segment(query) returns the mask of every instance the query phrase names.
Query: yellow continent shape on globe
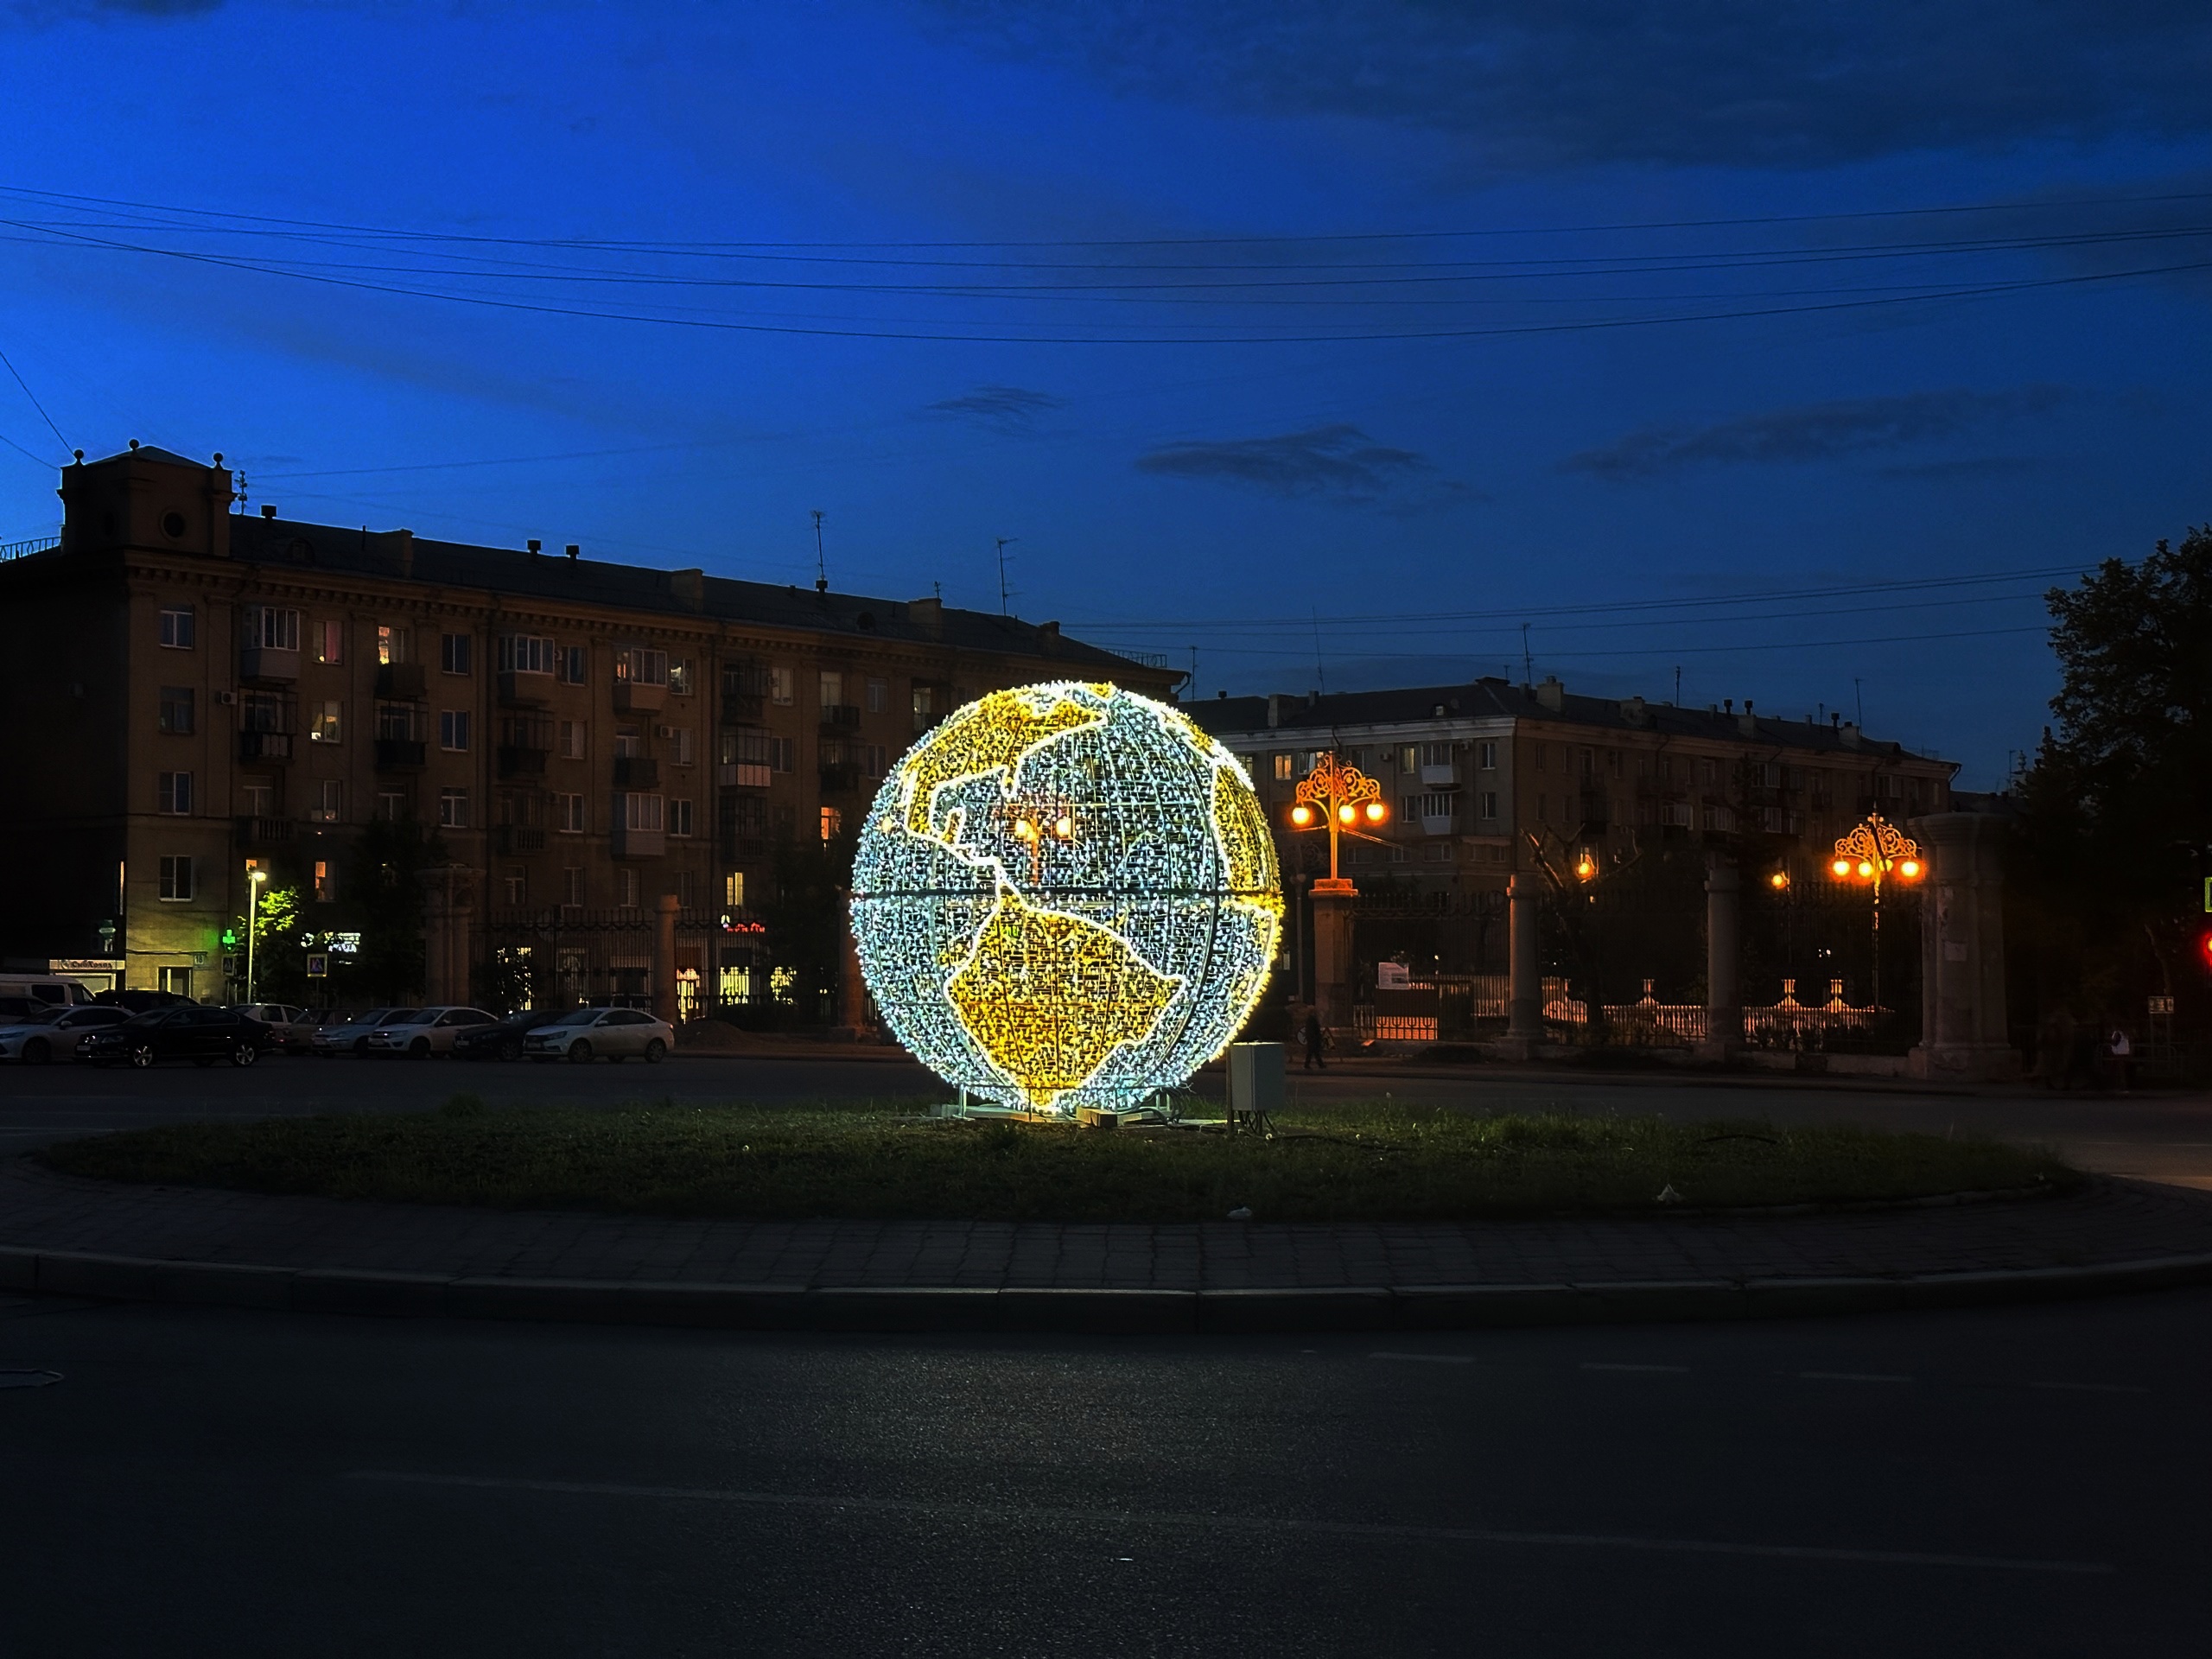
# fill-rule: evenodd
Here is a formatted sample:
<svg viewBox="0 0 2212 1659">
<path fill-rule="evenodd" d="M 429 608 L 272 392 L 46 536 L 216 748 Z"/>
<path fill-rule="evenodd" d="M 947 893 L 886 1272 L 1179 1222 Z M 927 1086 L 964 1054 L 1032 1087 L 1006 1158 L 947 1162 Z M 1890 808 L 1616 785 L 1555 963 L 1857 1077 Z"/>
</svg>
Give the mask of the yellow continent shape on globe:
<svg viewBox="0 0 2212 1659">
<path fill-rule="evenodd" d="M 975 952 L 946 987 L 965 1028 L 992 1064 L 1015 1083 L 1033 1107 L 1044 1108 L 1058 1094 L 1082 1086 L 1117 1046 L 1146 1039 L 1181 983 L 1159 973 L 1116 934 L 1084 918 L 1033 906 L 1011 889 L 1003 891 L 977 938 Z"/>
<path fill-rule="evenodd" d="M 1008 769 L 1033 747 L 1065 731 L 1104 722 L 1106 714 L 1058 697 L 1039 710 L 1029 696 L 1019 691 L 1000 691 L 963 707 L 920 745 L 906 763 L 906 828 L 916 836 L 935 835 L 934 804 L 937 791 L 950 783 Z"/>
</svg>

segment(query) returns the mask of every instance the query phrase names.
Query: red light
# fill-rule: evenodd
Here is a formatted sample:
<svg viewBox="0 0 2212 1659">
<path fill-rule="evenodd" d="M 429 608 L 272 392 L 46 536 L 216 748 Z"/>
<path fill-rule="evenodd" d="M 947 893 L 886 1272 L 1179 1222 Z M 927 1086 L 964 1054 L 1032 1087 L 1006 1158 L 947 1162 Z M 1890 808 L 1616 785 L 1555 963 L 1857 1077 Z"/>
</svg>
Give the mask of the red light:
<svg viewBox="0 0 2212 1659">
<path fill-rule="evenodd" d="M 2212 968 L 2212 927 L 2208 927 L 2198 936 L 2197 944 L 2200 956 L 2203 958 L 2208 968 Z"/>
</svg>

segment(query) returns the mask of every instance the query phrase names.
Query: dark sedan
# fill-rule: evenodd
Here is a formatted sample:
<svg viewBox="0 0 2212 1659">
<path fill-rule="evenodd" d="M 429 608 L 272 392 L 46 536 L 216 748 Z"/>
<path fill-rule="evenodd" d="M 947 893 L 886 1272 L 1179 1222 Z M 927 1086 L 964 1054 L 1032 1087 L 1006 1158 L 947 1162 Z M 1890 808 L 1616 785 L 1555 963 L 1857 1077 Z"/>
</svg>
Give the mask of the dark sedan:
<svg viewBox="0 0 2212 1659">
<path fill-rule="evenodd" d="M 512 1062 L 522 1058 L 524 1034 L 561 1017 L 555 1010 L 532 1010 L 512 1014 L 493 1024 L 467 1028 L 454 1039 L 450 1053 L 456 1059 L 496 1059 Z"/>
<path fill-rule="evenodd" d="M 188 1059 L 205 1067 L 222 1059 L 237 1067 L 251 1066 L 263 1054 L 277 1047 L 280 1040 L 272 1028 L 232 1008 L 185 1006 L 150 1010 L 119 1024 L 90 1033 L 79 1043 L 77 1058 L 96 1065 L 125 1064 L 142 1069 L 163 1060 Z"/>
</svg>

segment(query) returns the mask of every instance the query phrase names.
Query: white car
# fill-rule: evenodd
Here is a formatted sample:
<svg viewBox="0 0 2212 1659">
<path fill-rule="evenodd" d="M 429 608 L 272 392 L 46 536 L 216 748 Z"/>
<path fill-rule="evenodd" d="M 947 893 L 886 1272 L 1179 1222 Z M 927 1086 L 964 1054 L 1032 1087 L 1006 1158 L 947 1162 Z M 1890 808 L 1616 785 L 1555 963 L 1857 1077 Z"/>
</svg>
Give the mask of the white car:
<svg viewBox="0 0 2212 1659">
<path fill-rule="evenodd" d="M 310 1047 L 315 1033 L 325 1022 L 320 1016 L 292 1005 L 257 1004 L 232 1004 L 238 1011 L 269 1027 L 285 1053 L 306 1052 Z"/>
<path fill-rule="evenodd" d="M 326 1058 L 335 1058 L 340 1053 L 365 1054 L 370 1033 L 385 1024 L 410 1019 L 418 1010 L 404 1007 L 383 1007 L 372 1009 L 319 1027 L 310 1039 L 310 1052 Z"/>
<path fill-rule="evenodd" d="M 103 1005 L 82 1005 L 53 1008 L 0 1027 L 0 1061 L 35 1065 L 75 1055 L 79 1039 L 89 1031 L 122 1023 L 132 1016 L 126 1008 Z"/>
<path fill-rule="evenodd" d="M 649 1065 L 664 1060 L 674 1042 L 673 1027 L 648 1013 L 632 1008 L 587 1007 L 577 1008 L 556 1020 L 527 1033 L 523 1039 L 524 1054 L 534 1060 L 547 1061 L 563 1058 L 579 1063 L 602 1057 L 618 1063 L 632 1055 L 642 1056 Z"/>
<path fill-rule="evenodd" d="M 466 1029 L 496 1023 L 496 1016 L 474 1007 L 443 1006 L 410 1010 L 406 1018 L 382 1022 L 367 1033 L 365 1052 L 372 1055 L 397 1053 L 416 1060 L 450 1053 L 455 1039 Z"/>
</svg>

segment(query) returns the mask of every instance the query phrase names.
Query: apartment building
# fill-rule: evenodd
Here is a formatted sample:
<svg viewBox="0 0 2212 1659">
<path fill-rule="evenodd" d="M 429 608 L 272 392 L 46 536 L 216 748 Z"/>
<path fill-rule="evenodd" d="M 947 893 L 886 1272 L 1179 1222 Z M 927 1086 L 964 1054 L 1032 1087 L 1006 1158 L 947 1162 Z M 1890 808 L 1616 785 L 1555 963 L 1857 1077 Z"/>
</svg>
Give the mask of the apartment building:
<svg viewBox="0 0 2212 1659">
<path fill-rule="evenodd" d="M 224 995 L 221 934 L 246 908 L 248 869 L 257 865 L 314 902 L 339 899 L 348 843 L 373 817 L 436 826 L 450 857 L 472 871 L 485 908 L 583 915 L 649 912 L 669 894 L 688 911 L 733 915 L 758 902 L 780 842 L 835 835 L 918 733 L 982 690 L 1058 677 L 1109 678 L 1154 696 L 1172 696 L 1176 673 L 1064 638 L 1056 626 L 950 607 L 583 559 L 580 550 L 499 549 L 238 513 L 231 471 L 134 443 L 129 452 L 64 469 L 60 544 L 0 563 L 0 693 L 17 757 L 0 809 L 0 851 L 11 877 L 1 929 L 11 956 L 119 959 L 130 985 Z"/>
<path fill-rule="evenodd" d="M 1948 808 L 1955 764 L 1866 736 L 1851 721 L 1758 715 L 1751 700 L 1702 708 L 1572 694 L 1554 677 L 1532 686 L 1485 677 L 1459 685 L 1313 696 L 1224 698 L 1193 705 L 1189 712 L 1247 764 L 1275 823 L 1286 872 L 1313 868 L 1322 835 L 1293 830 L 1287 817 L 1295 787 L 1321 753 L 1332 751 L 1377 779 L 1393 811 L 1376 842 L 1345 842 L 1343 874 L 1369 887 L 1385 883 L 1423 895 L 1501 893 L 1510 874 L 1532 868 L 1537 848 L 1568 861 L 1624 857 L 1641 839 L 1758 836 L 1770 858 L 1795 878 L 1825 879 L 1831 845 L 1871 810 L 1897 821 Z"/>
</svg>

